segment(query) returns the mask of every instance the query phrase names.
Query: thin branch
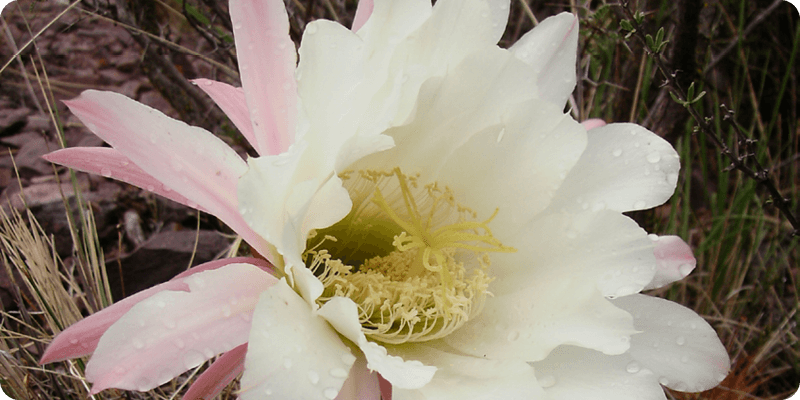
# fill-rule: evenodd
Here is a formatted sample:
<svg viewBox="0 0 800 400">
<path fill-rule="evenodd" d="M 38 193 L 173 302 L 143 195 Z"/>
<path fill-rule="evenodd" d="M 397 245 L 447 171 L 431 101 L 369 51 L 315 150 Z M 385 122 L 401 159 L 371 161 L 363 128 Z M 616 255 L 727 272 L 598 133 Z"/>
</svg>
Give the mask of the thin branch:
<svg viewBox="0 0 800 400">
<path fill-rule="evenodd" d="M 737 140 L 733 142 L 733 148 L 728 147 L 724 140 L 716 134 L 711 124 L 711 118 L 705 118 L 693 107 L 693 101 L 676 78 L 676 73 L 666 66 L 661 56 L 661 52 L 654 52 L 648 44 L 647 38 L 642 26 L 638 22 L 629 6 L 628 1 L 624 0 L 620 4 L 623 16 L 632 25 L 631 33 L 641 41 L 645 49 L 665 78 L 665 85 L 672 93 L 685 107 L 697 124 L 698 128 L 711 143 L 719 149 L 721 153 L 731 161 L 729 169 L 736 169 L 765 187 L 771 196 L 775 206 L 793 228 L 790 236 L 800 236 L 800 223 L 791 210 L 790 199 L 783 197 L 774 182 L 769 171 L 761 166 L 753 152 L 748 151 L 757 141 L 749 137 L 744 133 L 735 119 L 732 111 L 722 106 L 725 113 L 724 119 L 729 122 L 737 136 Z M 755 168 L 752 168 L 745 163 L 749 160 Z"/>
</svg>

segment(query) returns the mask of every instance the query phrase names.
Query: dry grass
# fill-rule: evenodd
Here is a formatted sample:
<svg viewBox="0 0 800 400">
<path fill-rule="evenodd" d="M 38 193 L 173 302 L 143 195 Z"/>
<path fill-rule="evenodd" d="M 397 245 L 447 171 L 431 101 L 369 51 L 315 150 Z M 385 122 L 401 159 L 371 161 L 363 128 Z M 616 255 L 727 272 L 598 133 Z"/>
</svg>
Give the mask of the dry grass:
<svg viewBox="0 0 800 400">
<path fill-rule="evenodd" d="M 685 280 L 656 293 L 696 310 L 717 329 L 733 360 L 733 371 L 718 388 L 701 394 L 667 393 L 674 399 L 784 399 L 800 384 L 800 345 L 797 337 L 800 297 L 798 238 L 789 235 L 792 228 L 772 206 L 765 190 L 739 172 L 726 170 L 728 163 L 703 136 L 694 133 L 695 122 L 679 107 L 675 110 L 651 59 L 640 45 L 620 32 L 618 7 L 603 1 L 558 1 L 529 4 L 513 0 L 511 22 L 501 45 L 511 44 L 541 18 L 567 9 L 581 16 L 580 70 L 582 75 L 571 103 L 574 117 L 638 122 L 671 140 L 681 155 L 683 167 L 677 193 L 667 204 L 657 209 L 632 215 L 651 232 L 680 235 L 694 246 L 699 268 Z M 705 3 L 699 14 L 694 61 L 688 74 L 707 95 L 696 106 L 701 115 L 710 118 L 716 133 L 733 146 L 736 136 L 721 106 L 734 111 L 737 123 L 755 142 L 747 150 L 763 164 L 797 213 L 800 154 L 800 129 L 798 125 L 798 52 L 800 48 L 800 19 L 788 3 L 761 6 L 749 0 L 721 0 Z M 29 213 L 4 215 L 0 224 L 0 246 L 5 266 L 17 280 L 19 310 L 4 312 L 0 333 L 0 373 L 4 389 L 19 399 L 88 398 L 87 383 L 82 379 L 83 360 L 38 367 L 36 361 L 50 337 L 85 314 L 109 304 L 110 295 L 102 266 L 102 250 L 97 243 L 92 216 L 80 205 L 71 220 L 77 256 L 66 266 L 55 254 L 51 240 Z M 179 1 L 158 2 L 161 20 L 183 35 L 202 35 L 215 50 L 202 55 L 235 72 L 229 29 L 216 10 L 201 2 L 189 2 L 188 13 L 180 12 Z M 293 0 L 288 3 L 293 39 L 298 40 L 306 22 L 316 18 L 336 19 L 348 26 L 356 6 L 352 0 Z M 675 5 L 681 1 L 653 1 L 637 4 L 646 15 L 643 29 L 652 34 L 662 26 L 673 44 L 689 27 L 677 20 Z M 144 394 L 128 393 L 126 399 L 174 399 L 191 376 Z M 119 398 L 120 392 L 107 390 L 93 398 Z M 29 13 L 35 17 L 36 5 L 31 2 Z M 232 388 L 221 398 L 233 398 Z"/>
</svg>

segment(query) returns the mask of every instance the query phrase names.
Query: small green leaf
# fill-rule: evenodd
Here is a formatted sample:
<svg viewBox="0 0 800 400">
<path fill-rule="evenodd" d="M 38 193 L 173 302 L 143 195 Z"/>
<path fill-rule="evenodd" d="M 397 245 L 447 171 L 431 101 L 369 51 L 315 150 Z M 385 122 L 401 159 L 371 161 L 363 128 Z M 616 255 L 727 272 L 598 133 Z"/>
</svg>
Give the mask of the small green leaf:
<svg viewBox="0 0 800 400">
<path fill-rule="evenodd" d="M 627 20 L 621 20 L 620 22 L 620 26 L 623 30 L 628 31 L 633 31 L 633 25 Z"/>
</svg>

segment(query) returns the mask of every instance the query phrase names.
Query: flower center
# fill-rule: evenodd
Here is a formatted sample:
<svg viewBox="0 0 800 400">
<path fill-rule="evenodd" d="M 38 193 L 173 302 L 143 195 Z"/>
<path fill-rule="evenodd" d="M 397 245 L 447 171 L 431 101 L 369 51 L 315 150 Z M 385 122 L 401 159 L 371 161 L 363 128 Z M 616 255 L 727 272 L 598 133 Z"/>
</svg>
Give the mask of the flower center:
<svg viewBox="0 0 800 400">
<path fill-rule="evenodd" d="M 397 168 L 390 172 L 372 171 L 347 172 L 341 176 L 353 202 L 353 209 L 344 219 L 331 227 L 311 234 L 304 257 L 306 264 L 324 284 L 325 291 L 318 301 L 323 303 L 335 296 L 349 297 L 359 306 L 361 328 L 367 336 L 375 340 L 390 343 L 433 340 L 451 333 L 481 311 L 492 278 L 487 275 L 490 252 L 512 252 L 517 250 L 502 245 L 492 234 L 488 226 L 494 216 L 479 222 L 474 212 L 456 202 L 451 190 L 441 188 L 435 183 L 420 187 L 415 176 L 406 176 Z"/>
</svg>

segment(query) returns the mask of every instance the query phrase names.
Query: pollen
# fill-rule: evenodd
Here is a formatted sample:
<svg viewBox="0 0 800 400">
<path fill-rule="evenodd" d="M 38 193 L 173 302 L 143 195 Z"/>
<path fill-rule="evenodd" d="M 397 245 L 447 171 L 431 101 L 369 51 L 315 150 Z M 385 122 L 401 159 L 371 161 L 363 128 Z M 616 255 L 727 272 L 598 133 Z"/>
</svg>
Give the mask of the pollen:
<svg viewBox="0 0 800 400">
<path fill-rule="evenodd" d="M 420 186 L 417 176 L 406 176 L 397 168 L 391 171 L 360 171 L 341 174 L 354 204 L 352 212 L 335 226 L 310 234 L 308 250 L 304 253 L 305 263 L 323 283 L 325 291 L 318 301 L 323 303 L 336 296 L 348 297 L 358 305 L 363 332 L 373 340 L 393 344 L 424 341 L 440 338 L 454 331 L 481 311 L 492 279 L 487 273 L 491 262 L 489 253 L 517 251 L 500 243 L 493 235 L 488 225 L 497 213 L 482 221 L 478 220 L 475 212 L 457 202 L 452 191 L 435 183 Z"/>
</svg>

